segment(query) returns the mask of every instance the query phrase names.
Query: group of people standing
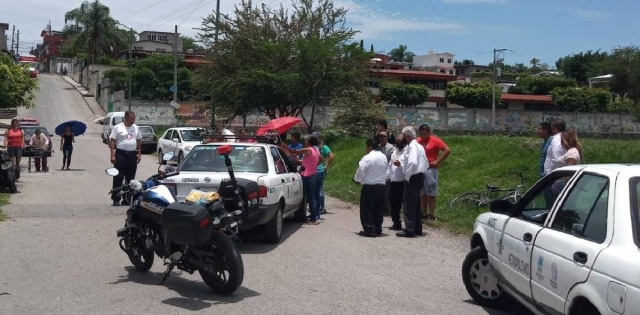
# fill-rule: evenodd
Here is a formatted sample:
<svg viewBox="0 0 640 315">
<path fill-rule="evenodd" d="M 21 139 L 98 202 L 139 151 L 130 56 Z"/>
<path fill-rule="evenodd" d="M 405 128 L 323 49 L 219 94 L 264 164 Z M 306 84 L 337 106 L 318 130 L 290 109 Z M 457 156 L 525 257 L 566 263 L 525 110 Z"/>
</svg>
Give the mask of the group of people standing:
<svg viewBox="0 0 640 315">
<path fill-rule="evenodd" d="M 436 197 L 438 193 L 438 167 L 450 155 L 451 151 L 444 141 L 431 133 L 430 127 L 424 124 L 419 127 L 419 135 L 413 127 L 409 126 L 402 129 L 402 133 L 396 136 L 387 130 L 387 120 L 381 120 L 376 124 L 377 131 L 373 138 L 366 141 L 365 146 L 366 155 L 360 160 L 359 165 L 353 180 L 362 185 L 360 201 L 360 217 L 363 230 L 357 234 L 366 237 L 376 237 L 382 235 L 383 212 L 389 206 L 393 223 L 389 229 L 399 231 L 396 236 L 410 238 L 423 235 L 422 224 L 422 218 L 437 220 L 435 213 Z M 405 225 L 403 229 L 400 214 L 403 208 Z"/>
<path fill-rule="evenodd" d="M 573 129 L 567 129 L 564 120 L 560 119 L 550 122 L 540 122 L 538 129 L 538 135 L 543 139 L 540 156 L 539 168 L 541 177 L 556 169 L 564 166 L 580 164 L 584 159 L 583 149 L 578 137 L 577 132 Z"/>
<path fill-rule="evenodd" d="M 12 119 L 10 128 L 5 131 L 4 138 L 4 146 L 13 162 L 16 167 L 16 180 L 20 177 L 19 167 L 23 153 L 27 146 L 24 130 L 21 127 L 18 119 Z M 73 145 L 75 142 L 74 134 L 70 125 L 67 125 L 61 137 L 60 149 L 63 153 L 63 162 L 61 170 L 69 170 Z M 49 137 L 42 133 L 41 129 L 36 128 L 34 133 L 29 140 L 28 145 L 39 151 L 46 151 L 50 141 Z M 34 160 L 36 172 L 47 170 L 47 154 L 43 154 L 34 156 Z"/>
<path fill-rule="evenodd" d="M 310 135 L 306 138 L 304 146 L 301 142 L 301 137 L 299 132 L 293 132 L 290 136 L 291 140 L 288 145 L 284 142 L 280 142 L 280 148 L 289 154 L 290 159 L 297 165 L 302 166 L 301 173 L 305 201 L 308 205 L 310 214 L 307 218 L 309 224 L 316 225 L 322 219 L 321 215 L 327 213 L 325 205 L 324 182 L 330 167 L 335 157 L 330 148 L 324 143 L 321 135 L 317 132 Z"/>
</svg>

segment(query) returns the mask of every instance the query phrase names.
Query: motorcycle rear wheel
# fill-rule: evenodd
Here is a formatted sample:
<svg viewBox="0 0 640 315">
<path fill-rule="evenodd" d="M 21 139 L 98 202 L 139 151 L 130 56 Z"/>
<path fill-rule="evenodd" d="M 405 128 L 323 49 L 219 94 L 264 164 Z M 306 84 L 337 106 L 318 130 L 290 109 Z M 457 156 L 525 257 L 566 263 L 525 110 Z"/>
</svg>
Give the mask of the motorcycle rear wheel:
<svg viewBox="0 0 640 315">
<path fill-rule="evenodd" d="M 239 288 L 243 281 L 244 273 L 244 268 L 242 259 L 240 253 L 235 245 L 228 236 L 220 233 L 213 233 L 212 238 L 212 244 L 209 249 L 215 254 L 215 261 L 205 261 L 205 263 L 213 263 L 216 274 L 211 274 L 201 269 L 199 271 L 202 279 L 212 290 L 219 294 L 228 295 L 232 294 Z"/>
<path fill-rule="evenodd" d="M 144 239 L 137 238 L 132 236 L 125 239 L 125 246 L 128 250 L 127 254 L 130 261 L 138 271 L 143 272 L 147 272 L 152 266 L 155 258 L 153 249 L 147 249 L 144 245 Z"/>
</svg>

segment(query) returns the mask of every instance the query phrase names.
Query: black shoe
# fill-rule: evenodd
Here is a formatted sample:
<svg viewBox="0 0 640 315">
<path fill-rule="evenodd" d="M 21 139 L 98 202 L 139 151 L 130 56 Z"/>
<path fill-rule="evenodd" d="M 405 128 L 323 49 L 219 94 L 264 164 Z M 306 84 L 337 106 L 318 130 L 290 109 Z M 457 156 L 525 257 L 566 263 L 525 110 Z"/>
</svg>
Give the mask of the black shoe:
<svg viewBox="0 0 640 315">
<path fill-rule="evenodd" d="M 399 222 L 398 224 L 394 224 L 390 227 L 388 228 L 391 230 L 399 231 L 403 230 L 402 227 L 402 226 Z"/>
<path fill-rule="evenodd" d="M 112 206 L 117 207 L 115 206 L 120 206 L 120 202 L 118 201 L 113 201 Z"/>
<path fill-rule="evenodd" d="M 423 236 L 423 232 L 421 230 L 420 232 L 416 232 L 415 235 L 418 236 Z"/>
<path fill-rule="evenodd" d="M 372 233 L 361 231 L 357 233 L 359 236 L 366 237 L 370 237 L 375 238 L 376 236 L 376 234 L 374 233 Z"/>
<path fill-rule="evenodd" d="M 396 232 L 396 236 L 399 237 L 412 238 L 416 236 L 412 233 L 409 233 L 405 231 L 397 233 Z"/>
</svg>

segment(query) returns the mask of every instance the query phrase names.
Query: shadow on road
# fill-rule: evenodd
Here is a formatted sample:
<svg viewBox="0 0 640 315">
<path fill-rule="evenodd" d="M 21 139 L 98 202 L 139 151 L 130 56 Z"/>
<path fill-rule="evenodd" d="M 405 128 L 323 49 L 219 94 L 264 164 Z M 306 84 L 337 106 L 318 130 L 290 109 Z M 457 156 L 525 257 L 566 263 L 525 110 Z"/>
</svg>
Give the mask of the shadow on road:
<svg viewBox="0 0 640 315">
<path fill-rule="evenodd" d="M 486 307 L 481 306 L 471 299 L 465 300 L 463 302 L 481 307 L 482 307 L 487 314 L 494 315 L 511 315 L 515 314 L 522 315 L 533 315 L 528 309 L 516 301 L 513 301 L 507 306 L 502 310 Z"/>
<path fill-rule="evenodd" d="M 215 305 L 224 304 L 231 304 L 239 302 L 247 298 L 255 297 L 261 294 L 241 286 L 236 292 L 229 296 L 219 295 L 214 292 L 202 281 L 194 281 L 186 279 L 180 277 L 183 272 L 175 271 L 171 275 L 166 281 L 163 286 L 179 294 L 182 297 L 175 297 L 164 299 L 161 303 L 193 311 L 198 311 Z M 143 285 L 159 285 L 161 278 L 159 274 L 150 272 L 142 273 L 137 271 L 131 265 L 124 268 L 127 272 L 127 275 L 121 276 L 116 281 L 109 283 L 113 285 L 131 282 L 137 283 Z"/>
<path fill-rule="evenodd" d="M 241 232 L 239 235 L 243 242 L 242 246 L 239 247 L 241 254 L 265 254 L 276 248 L 283 243 L 293 234 L 303 226 L 303 224 L 299 222 L 294 222 L 289 220 L 285 220 L 282 230 L 281 241 L 277 244 L 269 244 L 265 242 L 264 237 L 263 227 L 256 227 L 250 230 Z"/>
</svg>

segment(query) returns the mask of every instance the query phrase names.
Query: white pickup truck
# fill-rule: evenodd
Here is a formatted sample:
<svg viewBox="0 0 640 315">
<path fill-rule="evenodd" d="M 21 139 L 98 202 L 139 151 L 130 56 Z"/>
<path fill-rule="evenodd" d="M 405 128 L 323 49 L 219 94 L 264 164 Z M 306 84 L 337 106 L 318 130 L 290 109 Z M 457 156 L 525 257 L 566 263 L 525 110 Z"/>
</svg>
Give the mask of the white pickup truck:
<svg viewBox="0 0 640 315">
<path fill-rule="evenodd" d="M 570 166 L 555 170 L 540 180 L 515 204 L 502 200 L 493 202 L 490 206 L 491 212 L 482 214 L 475 220 L 470 250 L 462 266 L 462 278 L 467 291 L 476 302 L 484 306 L 493 307 L 507 306 L 513 297 L 536 314 L 640 314 L 640 165 L 602 164 Z"/>
</svg>

